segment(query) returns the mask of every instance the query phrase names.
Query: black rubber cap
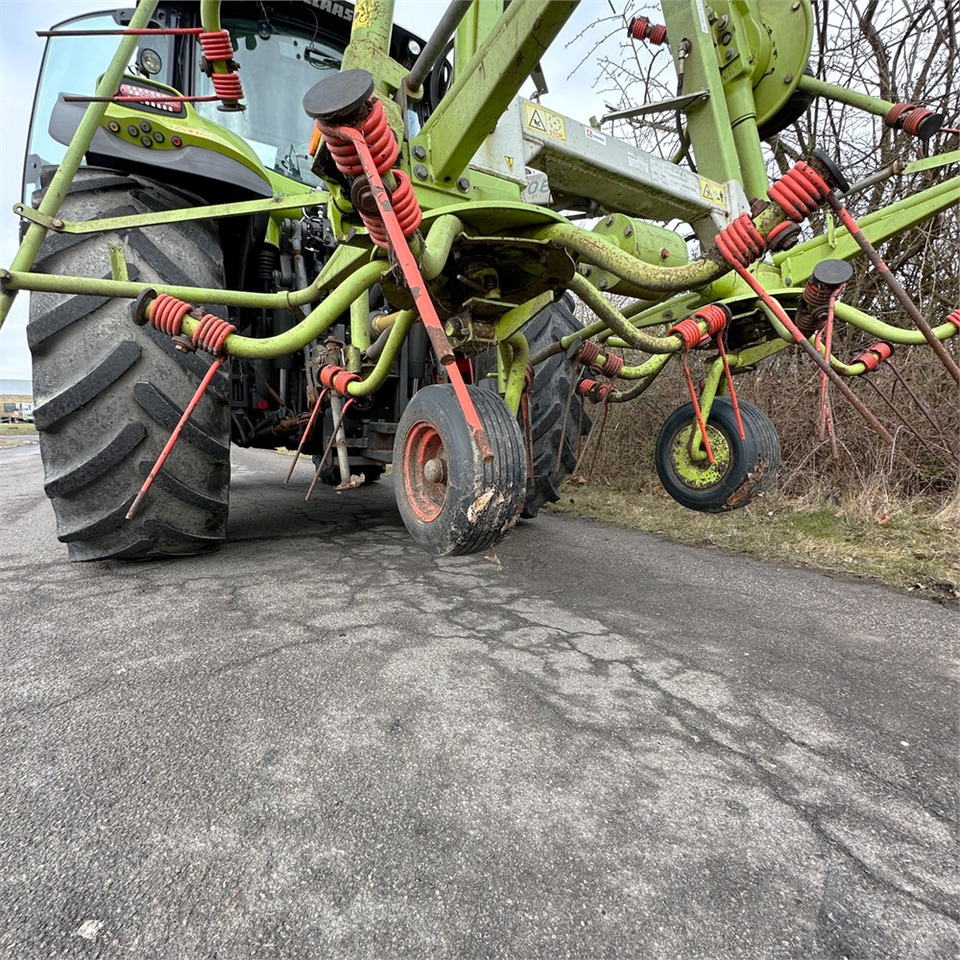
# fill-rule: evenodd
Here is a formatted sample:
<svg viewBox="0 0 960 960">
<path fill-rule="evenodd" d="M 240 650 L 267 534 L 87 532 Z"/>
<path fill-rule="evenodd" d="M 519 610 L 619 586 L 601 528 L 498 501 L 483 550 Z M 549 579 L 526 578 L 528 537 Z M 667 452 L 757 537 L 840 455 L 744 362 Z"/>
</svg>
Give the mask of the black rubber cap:
<svg viewBox="0 0 960 960">
<path fill-rule="evenodd" d="M 351 69 L 331 75 L 315 84 L 303 97 L 303 109 L 309 117 L 328 121 L 347 120 L 354 116 L 372 95 L 374 90 L 374 78 L 368 71 L 361 69 Z"/>
<path fill-rule="evenodd" d="M 942 114 L 937 113 L 933 113 L 922 121 L 919 125 L 916 135 L 919 139 L 926 140 L 936 134 L 943 127 L 944 118 Z"/>
<path fill-rule="evenodd" d="M 832 188 L 844 193 L 849 190 L 850 184 L 840 168 L 826 153 L 817 148 L 813 155 L 812 165 L 819 170 Z"/>
<path fill-rule="evenodd" d="M 854 273 L 853 267 L 845 261 L 837 259 L 827 259 L 817 263 L 812 272 L 812 278 L 821 285 L 831 288 L 837 287 L 849 281 Z"/>
</svg>

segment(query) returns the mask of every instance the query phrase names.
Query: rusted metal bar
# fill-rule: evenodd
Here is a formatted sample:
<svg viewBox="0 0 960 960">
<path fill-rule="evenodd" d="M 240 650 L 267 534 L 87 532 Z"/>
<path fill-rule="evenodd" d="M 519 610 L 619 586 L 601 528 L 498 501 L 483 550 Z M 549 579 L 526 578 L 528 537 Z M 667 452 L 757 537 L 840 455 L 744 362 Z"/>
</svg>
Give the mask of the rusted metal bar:
<svg viewBox="0 0 960 960">
<path fill-rule="evenodd" d="M 857 223 L 837 197 L 831 193 L 827 199 L 831 208 L 840 218 L 848 231 L 916 326 L 923 333 L 924 337 L 955 381 L 960 385 L 960 368 L 937 337 L 930 325 L 922 315 L 906 291 L 889 269 L 877 251 L 861 231 Z"/>
</svg>

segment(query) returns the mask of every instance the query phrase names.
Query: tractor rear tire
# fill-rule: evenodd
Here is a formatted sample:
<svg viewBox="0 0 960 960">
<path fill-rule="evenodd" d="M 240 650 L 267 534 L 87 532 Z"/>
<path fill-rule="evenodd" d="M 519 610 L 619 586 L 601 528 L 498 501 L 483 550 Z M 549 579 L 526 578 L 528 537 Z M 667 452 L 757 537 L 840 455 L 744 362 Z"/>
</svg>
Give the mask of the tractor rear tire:
<svg viewBox="0 0 960 960">
<path fill-rule="evenodd" d="M 526 520 L 536 517 L 543 505 L 560 500 L 560 487 L 566 477 L 575 469 L 582 438 L 589 432 L 592 422 L 585 412 L 582 399 L 575 389 L 580 367 L 561 352 L 536 366 L 529 400 L 534 474 L 529 484 L 522 515 Z M 563 298 L 540 312 L 521 330 L 528 340 L 531 356 L 567 335 L 579 332 L 582 328 L 567 299 Z"/>
<path fill-rule="evenodd" d="M 561 353 L 551 357 L 536 367 L 528 401 L 532 442 L 533 477 L 528 480 L 526 498 L 522 513 L 524 519 L 535 518 L 545 503 L 559 501 L 562 481 L 575 469 L 581 439 L 590 429 L 592 421 L 584 412 L 582 399 L 575 389 L 571 397 L 571 388 L 579 378 L 579 371 L 575 363 Z M 573 312 L 569 299 L 565 297 L 538 313 L 521 331 L 528 341 L 532 356 L 565 336 L 579 332 L 583 328 Z M 486 375 L 496 371 L 496 350 L 492 349 L 479 355 L 475 361 L 477 380 L 485 385 L 492 384 Z"/>
<path fill-rule="evenodd" d="M 43 292 L 31 294 L 27 338 L 32 353 L 37 425 L 47 493 L 55 510 L 58 538 L 67 544 L 70 560 L 135 559 L 197 554 L 217 548 L 226 532 L 230 467 L 229 377 L 221 370 L 215 377 L 132 521 L 124 516 L 212 360 L 209 356 L 175 351 L 169 337 L 152 328 L 135 326 L 129 300 Z M 40 251 L 36 272 L 104 278 L 111 276 L 110 247 L 122 249 L 131 281 L 222 288 L 223 268 L 217 227 L 203 221 L 103 233 L 49 235 Z M 61 207 L 61 218 L 82 220 L 188 207 L 202 202 L 199 198 L 142 178 L 84 166 L 77 172 Z M 225 317 L 223 306 L 203 304 L 211 312 Z"/>
</svg>

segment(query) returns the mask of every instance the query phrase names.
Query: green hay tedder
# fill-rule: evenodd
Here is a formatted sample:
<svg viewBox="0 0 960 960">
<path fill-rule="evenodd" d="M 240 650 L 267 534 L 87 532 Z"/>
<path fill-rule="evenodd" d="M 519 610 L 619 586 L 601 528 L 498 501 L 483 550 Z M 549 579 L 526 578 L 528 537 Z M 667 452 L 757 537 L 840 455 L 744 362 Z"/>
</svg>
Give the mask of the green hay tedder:
<svg viewBox="0 0 960 960">
<path fill-rule="evenodd" d="M 30 292 L 29 337 L 46 488 L 72 559 L 141 558 L 202 552 L 223 540 L 228 504 L 231 445 L 293 449 L 314 459 L 317 481 L 352 491 L 378 479 L 391 464 L 399 511 L 414 541 L 437 555 L 485 550 L 557 495 L 597 406 L 636 400 L 672 361 L 686 377 L 691 400 L 666 417 L 657 445 L 657 470 L 669 494 L 689 508 L 716 513 L 742 506 L 771 486 L 781 458 L 778 438 L 766 414 L 736 396 L 737 379 L 780 350 L 801 350 L 882 435 L 886 431 L 849 388 L 849 378 L 870 374 L 902 344 L 928 344 L 959 383 L 960 370 L 945 341 L 960 330 L 960 310 L 930 325 L 875 252 L 877 245 L 958 204 L 960 178 L 947 179 L 854 222 L 842 200 L 852 189 L 829 155 L 808 156 L 771 184 L 761 146 L 821 96 L 885 118 L 904 135 L 941 143 L 944 118 L 920 104 L 892 103 L 825 83 L 806 69 L 815 28 L 810 0 L 676 0 L 665 4 L 663 25 L 638 16 L 625 26 L 637 43 L 668 44 L 683 86 L 673 100 L 648 104 L 638 90 L 636 111 L 680 117 L 684 144 L 672 163 L 613 136 L 602 123 L 575 120 L 517 95 L 578 4 L 561 0 L 453 0 L 428 42 L 394 26 L 392 0 L 235 3 L 142 0 L 136 8 L 72 19 L 49 33 L 27 160 L 20 251 L 0 277 L 0 319 L 21 290 Z M 901 326 L 882 322 L 840 299 L 855 256 L 868 256 L 903 307 Z M 831 336 L 835 321 L 863 329 L 877 344 L 855 358 L 834 355 Z M 828 231 L 807 240 L 801 224 L 813 215 L 827 216 Z M 956 151 L 914 161 L 918 170 L 957 162 Z M 687 362 L 696 350 L 706 375 L 696 383 Z M 586 324 L 573 313 L 577 299 L 593 316 Z"/>
</svg>

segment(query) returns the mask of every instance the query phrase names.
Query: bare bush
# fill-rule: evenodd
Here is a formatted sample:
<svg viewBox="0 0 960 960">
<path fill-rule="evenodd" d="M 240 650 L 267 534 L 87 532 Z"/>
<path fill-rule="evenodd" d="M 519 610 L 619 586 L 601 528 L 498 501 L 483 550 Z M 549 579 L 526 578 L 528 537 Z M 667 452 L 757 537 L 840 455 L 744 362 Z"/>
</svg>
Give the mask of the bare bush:
<svg viewBox="0 0 960 960">
<path fill-rule="evenodd" d="M 754 375 L 737 378 L 738 393 L 764 409 L 776 424 L 783 448 L 781 488 L 787 495 L 824 498 L 850 503 L 870 490 L 879 514 L 892 505 L 921 500 L 946 507 L 943 516 L 960 518 L 960 406 L 955 385 L 928 346 L 903 348 L 874 374 L 848 381 L 895 438 L 892 448 L 884 443 L 840 396 L 832 400 L 836 442 L 818 434 L 820 373 L 793 349 L 765 361 Z M 825 0 L 816 6 L 818 20 L 810 66 L 816 77 L 896 102 L 904 100 L 938 109 L 953 128 L 960 119 L 960 86 L 955 69 L 960 45 L 960 0 Z M 940 133 L 927 145 L 885 125 L 882 119 L 833 101 L 818 99 L 801 119 L 766 145 L 772 178 L 818 147 L 835 158 L 853 183 L 897 162 L 904 164 L 934 149 L 940 153 L 960 147 L 958 135 Z M 955 208 L 887 242 L 880 251 L 930 323 L 937 324 L 960 305 L 960 221 Z M 613 409 L 596 460 L 596 478 L 631 485 L 651 483 L 654 442 L 661 419 L 686 398 L 678 366 L 669 366 L 640 402 Z M 676 79 L 668 52 L 624 40 L 620 59 L 601 59 L 595 84 L 613 110 L 675 95 Z M 843 299 L 887 322 L 904 327 L 909 321 L 877 274 L 860 261 Z M 857 218 L 944 179 L 942 169 L 907 176 L 892 176 L 850 197 L 848 207 Z M 617 133 L 666 158 L 677 154 L 680 141 L 676 125 L 662 118 L 618 122 Z M 858 329 L 838 323 L 834 341 L 835 354 L 849 361 L 871 343 Z M 621 26 L 642 9 L 630 4 L 622 11 Z M 822 233 L 826 224 L 821 216 L 807 229 Z M 960 355 L 955 337 L 947 343 L 954 356 Z"/>
</svg>

